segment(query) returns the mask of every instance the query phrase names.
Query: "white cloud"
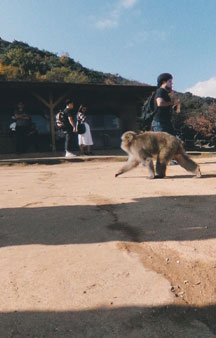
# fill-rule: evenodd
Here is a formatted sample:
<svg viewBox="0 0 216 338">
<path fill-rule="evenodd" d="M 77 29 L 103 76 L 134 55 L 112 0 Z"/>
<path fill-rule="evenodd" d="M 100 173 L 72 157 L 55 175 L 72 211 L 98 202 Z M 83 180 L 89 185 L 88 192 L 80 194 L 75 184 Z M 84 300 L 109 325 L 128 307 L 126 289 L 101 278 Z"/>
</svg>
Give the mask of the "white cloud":
<svg viewBox="0 0 216 338">
<path fill-rule="evenodd" d="M 114 28 L 118 26 L 118 20 L 115 20 L 115 18 L 111 18 L 107 19 L 104 19 L 97 21 L 95 25 L 97 29 L 98 28 L 99 29 Z"/>
<path fill-rule="evenodd" d="M 150 39 L 155 42 L 164 41 L 168 38 L 169 35 L 170 34 L 164 31 L 152 30 L 153 31 L 148 30 L 150 31 L 145 31 L 136 33 L 126 45 L 125 48 L 132 48 L 137 45 L 143 44 Z"/>
<path fill-rule="evenodd" d="M 216 98 L 216 77 L 213 77 L 206 81 L 199 82 L 192 87 L 185 90 L 186 92 L 190 92 L 195 95 L 203 97 L 212 97 Z"/>
<path fill-rule="evenodd" d="M 140 32 L 138 33 L 133 37 L 132 37 L 130 41 L 128 41 L 125 47 L 128 48 L 132 48 L 136 45 L 145 43 L 149 38 L 149 32 L 145 31 L 144 32 Z"/>
<path fill-rule="evenodd" d="M 137 2 L 137 0 L 125 0 L 120 3 L 122 6 L 122 7 L 127 8 L 133 7 Z"/>
<path fill-rule="evenodd" d="M 97 29 L 105 29 L 116 28 L 119 24 L 120 19 L 125 9 L 126 10 L 132 8 L 136 4 L 138 0 L 123 0 L 119 2 L 118 3 L 113 9 L 105 18 L 101 19 L 98 20 L 95 25 Z"/>
</svg>

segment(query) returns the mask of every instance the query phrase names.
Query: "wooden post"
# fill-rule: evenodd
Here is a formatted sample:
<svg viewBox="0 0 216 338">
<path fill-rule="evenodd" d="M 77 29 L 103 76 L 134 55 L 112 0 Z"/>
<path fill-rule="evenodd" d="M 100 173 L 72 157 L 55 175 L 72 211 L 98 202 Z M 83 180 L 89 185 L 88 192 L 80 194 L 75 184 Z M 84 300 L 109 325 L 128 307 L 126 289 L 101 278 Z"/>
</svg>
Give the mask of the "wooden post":
<svg viewBox="0 0 216 338">
<path fill-rule="evenodd" d="M 52 151 L 55 152 L 56 150 L 55 133 L 54 115 L 54 108 L 55 106 L 53 102 L 53 95 L 51 91 L 49 97 L 50 113 L 50 128 L 51 132 L 52 146 Z"/>
<path fill-rule="evenodd" d="M 55 132 L 55 128 L 54 113 L 54 109 L 68 94 L 69 96 L 70 91 L 68 91 L 54 102 L 54 99 L 52 91 L 50 91 L 49 96 L 49 102 L 42 97 L 38 94 L 37 93 L 32 91 L 32 94 L 47 107 L 49 108 L 50 116 L 50 126 L 52 145 L 52 151 L 54 152 L 56 151 Z"/>
</svg>

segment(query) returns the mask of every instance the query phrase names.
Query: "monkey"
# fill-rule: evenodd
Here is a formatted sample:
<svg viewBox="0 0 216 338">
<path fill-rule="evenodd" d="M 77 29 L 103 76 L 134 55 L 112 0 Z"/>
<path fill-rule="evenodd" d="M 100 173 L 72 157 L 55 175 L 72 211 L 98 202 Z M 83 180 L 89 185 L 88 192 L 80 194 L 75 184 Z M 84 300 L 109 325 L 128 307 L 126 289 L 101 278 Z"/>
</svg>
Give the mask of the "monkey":
<svg viewBox="0 0 216 338">
<path fill-rule="evenodd" d="M 154 132 L 150 131 L 137 133 L 133 131 L 126 131 L 121 137 L 121 146 L 122 150 L 128 154 L 128 160 L 126 164 L 115 174 L 115 178 L 116 177 L 136 167 L 141 163 L 145 161 L 145 163 L 149 173 L 149 178 L 153 179 L 156 178 L 164 178 L 166 175 L 166 169 L 169 162 L 172 159 L 176 160 L 178 164 L 188 171 L 193 172 L 197 177 L 201 177 L 201 172 L 199 167 L 186 153 L 180 140 L 174 136 L 165 132 Z M 156 175 L 152 158 L 156 156 Z"/>
</svg>

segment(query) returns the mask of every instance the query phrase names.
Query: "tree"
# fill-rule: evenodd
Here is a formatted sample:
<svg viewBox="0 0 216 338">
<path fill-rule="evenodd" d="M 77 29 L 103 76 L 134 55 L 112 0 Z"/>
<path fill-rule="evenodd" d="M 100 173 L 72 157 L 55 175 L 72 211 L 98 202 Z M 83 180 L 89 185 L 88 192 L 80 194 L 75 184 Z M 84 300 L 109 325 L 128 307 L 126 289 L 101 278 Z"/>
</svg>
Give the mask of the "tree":
<svg viewBox="0 0 216 338">
<path fill-rule="evenodd" d="M 3 65 L 0 61 L 0 75 L 2 80 L 10 80 L 19 79 L 19 69 L 18 67 L 14 67 L 10 65 Z"/>
<path fill-rule="evenodd" d="M 44 77 L 47 81 L 56 82 L 64 82 L 66 77 L 70 74 L 70 70 L 68 68 L 64 67 L 54 67 L 49 71 L 48 71 Z"/>
<path fill-rule="evenodd" d="M 185 120 L 185 123 L 188 127 L 193 129 L 195 133 L 194 135 L 194 139 L 201 139 L 216 144 L 216 104 L 212 103 L 208 108 L 208 110 L 198 116 L 192 116 Z"/>
</svg>

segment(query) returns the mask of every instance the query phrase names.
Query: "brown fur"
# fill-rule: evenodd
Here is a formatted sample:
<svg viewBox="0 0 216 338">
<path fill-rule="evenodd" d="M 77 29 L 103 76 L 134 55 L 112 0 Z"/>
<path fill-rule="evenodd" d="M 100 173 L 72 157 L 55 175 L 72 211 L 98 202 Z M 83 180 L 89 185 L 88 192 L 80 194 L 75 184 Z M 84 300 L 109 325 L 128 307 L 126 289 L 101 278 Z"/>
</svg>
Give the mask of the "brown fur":
<svg viewBox="0 0 216 338">
<path fill-rule="evenodd" d="M 158 177 L 161 178 L 165 177 L 166 173 L 166 169 L 169 162 L 172 159 L 176 160 L 183 168 L 194 173 L 197 177 L 201 177 L 200 167 L 191 159 L 189 158 L 184 149 L 180 140 L 176 138 L 176 137 L 164 132 L 142 132 L 138 134 L 133 131 L 128 131 L 123 134 L 121 138 L 122 142 L 121 147 L 124 151 L 128 153 L 128 161 L 120 170 L 115 176 L 118 176 L 132 169 L 137 166 L 141 163 L 145 161 L 147 167 L 149 172 L 149 177 L 152 178 Z M 155 171 L 153 161 L 153 156 L 156 156 L 156 170 L 157 176 L 155 176 Z"/>
</svg>

